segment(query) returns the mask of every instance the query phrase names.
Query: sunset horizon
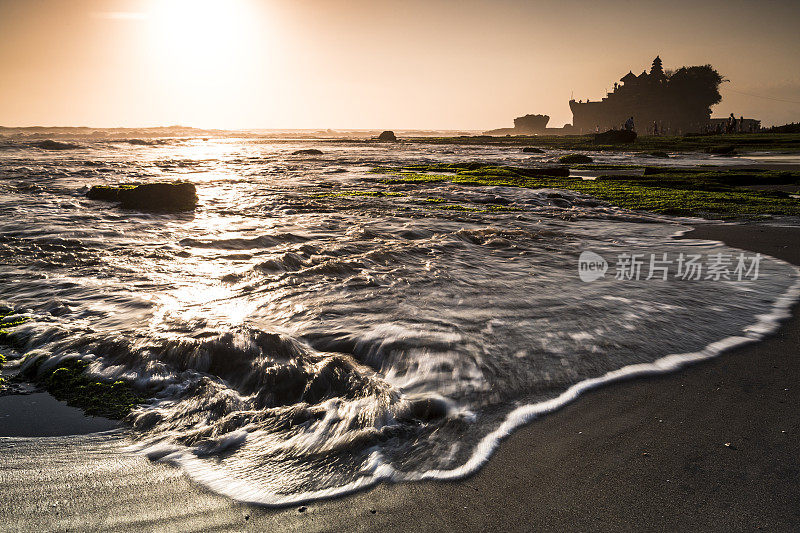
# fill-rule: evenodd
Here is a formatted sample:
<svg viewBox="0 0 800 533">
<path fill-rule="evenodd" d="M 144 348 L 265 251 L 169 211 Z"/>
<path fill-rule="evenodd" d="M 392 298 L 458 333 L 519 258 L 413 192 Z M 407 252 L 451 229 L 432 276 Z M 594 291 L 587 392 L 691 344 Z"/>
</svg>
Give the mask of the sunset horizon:
<svg viewBox="0 0 800 533">
<path fill-rule="evenodd" d="M 700 4 L 644 2 L 625 9 L 603 4 L 535 2 L 470 0 L 459 4 L 412 1 L 399 5 L 387 2 L 248 0 L 77 0 L 72 2 L 0 0 L 0 26 L 5 42 L 0 51 L 0 65 L 5 75 L 0 87 L 0 122 L 5 126 L 85 126 L 103 128 L 177 124 L 206 129 L 368 129 L 483 130 L 502 127 L 513 117 L 531 113 L 549 114 L 554 128 L 571 122 L 568 99 L 600 100 L 626 72 L 647 69 L 653 57 L 661 55 L 666 68 L 711 64 L 728 80 L 720 87 L 722 102 L 713 108 L 715 116 L 742 115 L 759 118 L 765 126 L 800 122 L 800 60 L 790 46 L 799 9 L 795 2 L 769 2 L 769 9 L 748 10 L 748 3 L 706 2 Z"/>
<path fill-rule="evenodd" d="M 172 531 L 433 532 L 800 531 L 800 32 L 800 0 L 77 0 L 0 0 L 0 531 Z"/>
</svg>

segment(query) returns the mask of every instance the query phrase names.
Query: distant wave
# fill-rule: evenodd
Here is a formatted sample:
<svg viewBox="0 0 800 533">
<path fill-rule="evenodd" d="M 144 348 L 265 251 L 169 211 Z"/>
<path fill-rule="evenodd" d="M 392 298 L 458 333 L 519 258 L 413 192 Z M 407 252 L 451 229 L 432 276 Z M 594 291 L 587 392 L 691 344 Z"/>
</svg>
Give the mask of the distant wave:
<svg viewBox="0 0 800 533">
<path fill-rule="evenodd" d="M 46 150 L 66 150 L 81 149 L 86 147 L 78 144 L 62 142 L 48 139 L 48 140 L 41 141 L 32 143 L 31 145 L 38 148 Z"/>
<path fill-rule="evenodd" d="M 171 144 L 167 140 L 163 139 L 151 139 L 131 138 L 129 139 L 116 139 L 110 142 L 118 143 L 122 143 L 139 146 L 155 146 Z"/>
</svg>

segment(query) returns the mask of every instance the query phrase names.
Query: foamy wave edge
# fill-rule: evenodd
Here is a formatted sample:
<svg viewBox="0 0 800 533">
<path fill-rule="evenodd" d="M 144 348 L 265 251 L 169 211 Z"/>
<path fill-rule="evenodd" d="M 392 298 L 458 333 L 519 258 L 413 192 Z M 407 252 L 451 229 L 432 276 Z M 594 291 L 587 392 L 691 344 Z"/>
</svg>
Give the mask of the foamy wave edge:
<svg viewBox="0 0 800 533">
<path fill-rule="evenodd" d="M 449 481 L 461 479 L 476 473 L 490 458 L 501 442 L 518 428 L 531 422 L 541 416 L 555 411 L 578 398 L 584 393 L 605 385 L 639 377 L 673 372 L 689 364 L 711 359 L 730 349 L 760 340 L 778 329 L 782 321 L 790 317 L 792 306 L 800 300 L 800 268 L 766 254 L 761 255 L 766 258 L 792 268 L 796 279 L 793 285 L 782 295 L 777 298 L 770 313 L 757 315 L 758 321 L 746 327 L 740 336 L 731 336 L 710 344 L 700 351 L 667 355 L 651 363 L 628 365 L 599 377 L 585 380 L 574 384 L 555 398 L 519 407 L 509 413 L 503 423 L 479 442 L 468 461 L 455 469 L 405 473 L 397 470 L 381 460 L 380 454 L 376 449 L 371 458 L 371 473 L 349 484 L 324 490 L 286 495 L 270 493 L 247 481 L 230 479 L 221 472 L 208 466 L 188 450 L 178 449 L 159 460 L 180 468 L 193 480 L 219 494 L 240 502 L 270 507 L 283 507 L 344 496 L 370 488 L 381 482 L 397 482 L 430 480 Z M 693 229 L 689 228 L 675 233 L 671 238 L 677 238 Z M 726 244 L 720 241 L 703 241 L 709 243 Z"/>
</svg>

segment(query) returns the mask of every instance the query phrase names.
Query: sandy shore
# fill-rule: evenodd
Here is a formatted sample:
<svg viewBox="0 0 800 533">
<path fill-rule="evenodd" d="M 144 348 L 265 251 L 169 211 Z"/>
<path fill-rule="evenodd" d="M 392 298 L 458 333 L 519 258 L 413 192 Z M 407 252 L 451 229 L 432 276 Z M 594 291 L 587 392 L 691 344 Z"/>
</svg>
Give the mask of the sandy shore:
<svg viewBox="0 0 800 533">
<path fill-rule="evenodd" d="M 261 509 L 232 502 L 191 483 L 176 469 L 150 463 L 141 457 L 117 453 L 121 434 L 0 440 L 0 531 L 123 529 L 192 531 L 233 530 L 322 531 L 378 530 L 465 531 L 666 530 L 796 530 L 800 521 L 800 439 L 800 319 L 796 307 L 793 316 L 770 339 L 729 351 L 718 358 L 668 375 L 639 379 L 592 391 L 563 409 L 526 426 L 507 439 L 485 467 L 475 475 L 460 482 L 383 485 L 346 498 L 309 504 L 303 509 Z M 800 265 L 800 228 L 704 224 L 686 237 L 721 240 L 734 247 L 768 254 Z"/>
</svg>

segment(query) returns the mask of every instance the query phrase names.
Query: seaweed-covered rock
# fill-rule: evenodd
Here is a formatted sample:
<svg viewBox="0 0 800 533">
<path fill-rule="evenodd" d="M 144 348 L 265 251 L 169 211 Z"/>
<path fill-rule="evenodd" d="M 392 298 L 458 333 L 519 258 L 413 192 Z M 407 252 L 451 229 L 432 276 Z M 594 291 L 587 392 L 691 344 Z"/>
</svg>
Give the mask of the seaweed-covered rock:
<svg viewBox="0 0 800 533">
<path fill-rule="evenodd" d="M 392 131 L 386 130 L 388 131 L 384 131 L 377 137 L 378 141 L 391 142 L 393 142 L 397 140 L 397 139 L 393 131 Z"/>
<path fill-rule="evenodd" d="M 731 145 L 715 145 L 717 146 L 712 146 L 705 149 L 705 153 L 716 155 L 736 155 L 736 147 Z"/>
<path fill-rule="evenodd" d="M 40 371 L 44 358 L 40 357 L 23 369 L 23 374 L 43 386 L 58 400 L 66 401 L 69 405 L 83 409 L 87 414 L 119 420 L 128 415 L 132 409 L 147 400 L 136 392 L 131 383 L 124 381 L 98 381 L 86 374 L 90 362 L 77 359 L 66 359 L 59 362 L 55 369 Z"/>
<path fill-rule="evenodd" d="M 594 142 L 600 144 L 621 144 L 632 143 L 636 140 L 637 136 L 636 132 L 627 130 L 608 130 L 608 131 L 600 133 L 594 135 Z"/>
<path fill-rule="evenodd" d="M 117 186 L 111 186 L 97 185 L 92 187 L 87 194 L 87 198 L 94 200 L 117 202 L 119 201 L 119 191 L 124 188 L 134 188 L 139 184 L 122 184 Z"/>
<path fill-rule="evenodd" d="M 123 208 L 151 211 L 182 211 L 195 209 L 197 201 L 195 184 L 187 182 L 161 182 L 163 183 L 131 184 L 125 184 L 118 186 L 93 186 L 87 194 L 87 197 L 94 200 L 117 201 Z"/>
<path fill-rule="evenodd" d="M 594 160 L 590 156 L 583 154 L 576 153 L 562 156 L 559 158 L 559 162 L 563 164 L 575 164 L 590 163 Z"/>
<path fill-rule="evenodd" d="M 538 177 L 542 176 L 553 177 L 567 177 L 570 175 L 570 171 L 568 167 L 560 166 L 555 167 L 535 168 L 519 168 L 513 169 L 516 173 L 526 177 Z"/>
<path fill-rule="evenodd" d="M 316 149 L 302 149 L 294 152 L 293 151 L 293 155 L 321 155 L 324 153 L 320 150 Z"/>
</svg>

